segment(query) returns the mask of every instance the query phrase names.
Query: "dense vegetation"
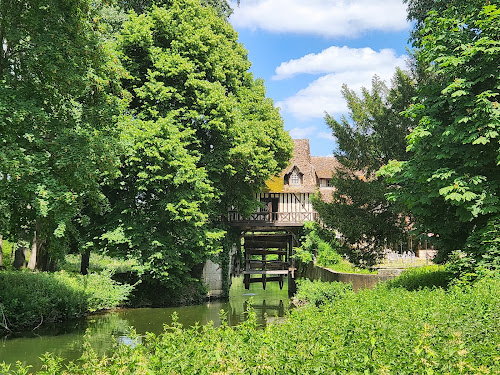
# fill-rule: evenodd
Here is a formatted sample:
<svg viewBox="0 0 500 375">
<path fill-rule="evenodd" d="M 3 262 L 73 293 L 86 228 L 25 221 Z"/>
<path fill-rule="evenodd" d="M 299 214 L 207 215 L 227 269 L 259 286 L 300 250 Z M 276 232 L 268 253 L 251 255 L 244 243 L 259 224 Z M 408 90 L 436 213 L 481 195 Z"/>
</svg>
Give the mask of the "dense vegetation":
<svg viewBox="0 0 500 375">
<path fill-rule="evenodd" d="M 314 262 L 316 265 L 326 267 L 335 271 L 353 273 L 370 273 L 370 269 L 357 267 L 347 261 L 344 257 L 349 250 L 339 240 L 335 231 L 320 225 L 316 222 L 305 222 L 303 230 L 303 235 L 300 241 L 300 247 L 295 249 L 295 258 L 305 264 Z"/>
<path fill-rule="evenodd" d="M 381 259 L 388 244 L 397 243 L 406 237 L 409 229 L 409 213 L 402 205 L 389 201 L 386 196 L 391 187 L 387 181 L 376 176 L 378 169 L 393 159 L 406 160 L 408 156 L 406 150 L 406 137 L 415 125 L 414 119 L 405 117 L 401 112 L 408 109 L 415 94 L 415 83 L 411 73 L 397 69 L 390 88 L 376 76 L 372 79 L 372 89 L 362 88 L 361 95 L 344 85 L 341 89 L 349 110 L 349 116 L 343 116 L 340 122 L 328 114 L 325 119 L 337 142 L 337 148 L 334 154 L 340 165 L 332 176 L 332 184 L 335 188 L 332 203 L 323 202 L 318 194 L 313 202 L 315 208 L 321 216 L 323 223 L 341 233 L 343 238 L 343 253 L 347 254 L 352 263 L 366 267 L 373 266 Z"/>
<path fill-rule="evenodd" d="M 224 250 L 228 232 L 221 219 L 232 206 L 242 212 L 252 211 L 258 204 L 254 197 L 266 180 L 284 168 L 291 155 L 292 144 L 278 111 L 266 96 L 263 81 L 253 79 L 246 50 L 237 41 L 237 34 L 226 20 L 231 11 L 226 0 L 124 1 L 57 0 L 25 2 L 1 0 L 0 39 L 3 47 L 0 62 L 0 235 L 16 247 L 13 267 L 52 271 L 60 269 L 67 253 L 82 255 L 81 273 L 88 273 L 90 253 L 102 253 L 126 259 L 134 258 L 139 264 L 135 276 L 168 294 L 199 290 L 202 262 Z"/>
<path fill-rule="evenodd" d="M 0 288 L 0 332 L 18 331 L 21 329 L 34 328 L 45 322 L 55 322 L 83 316 L 88 313 L 117 306 L 125 302 L 133 287 L 129 285 L 116 283 L 109 275 L 103 274 L 73 275 L 63 271 L 52 273 L 40 273 L 5 271 L 0 273 L 0 285 L 9 286 Z"/>
<path fill-rule="evenodd" d="M 417 21 L 413 36 L 413 42 L 416 49 L 416 61 L 421 70 L 417 83 L 418 93 L 415 103 L 407 113 L 419 122 L 408 138 L 408 150 L 412 156 L 406 161 L 393 161 L 383 170 L 399 188 L 392 197 L 396 200 L 402 202 L 410 209 L 421 231 L 440 234 L 436 239 L 440 260 L 447 260 L 454 250 L 458 249 L 467 254 L 472 267 L 478 266 L 498 269 L 500 193 L 500 149 L 499 145 L 500 131 L 500 73 L 498 67 L 500 44 L 498 37 L 500 21 L 500 10 L 496 1 L 462 1 L 458 0 L 447 2 L 410 1 L 410 16 Z M 431 12 L 424 16 L 422 10 Z"/>
<path fill-rule="evenodd" d="M 451 287 L 447 290 L 438 288 L 409 291 L 401 287 L 388 288 L 382 285 L 374 290 L 365 290 L 355 293 L 343 284 L 329 284 L 313 283 L 314 294 L 310 294 L 311 286 L 304 283 L 301 288 L 310 292 L 298 292 L 306 299 L 314 302 L 292 312 L 289 318 L 280 324 L 271 324 L 258 329 L 253 312 L 249 310 L 249 320 L 236 328 L 204 326 L 184 329 L 177 325 L 166 327 L 165 333 L 158 336 L 148 335 L 141 346 L 133 348 L 121 345 L 109 358 L 99 358 L 89 347 L 79 362 L 67 366 L 50 356 L 45 359 L 47 367 L 42 374 L 107 374 L 118 373 L 125 374 L 148 373 L 177 374 L 243 373 L 262 374 L 284 373 L 311 374 L 367 374 L 420 374 L 499 373 L 498 345 L 500 338 L 500 279 L 483 280 L 467 288 Z"/>
</svg>

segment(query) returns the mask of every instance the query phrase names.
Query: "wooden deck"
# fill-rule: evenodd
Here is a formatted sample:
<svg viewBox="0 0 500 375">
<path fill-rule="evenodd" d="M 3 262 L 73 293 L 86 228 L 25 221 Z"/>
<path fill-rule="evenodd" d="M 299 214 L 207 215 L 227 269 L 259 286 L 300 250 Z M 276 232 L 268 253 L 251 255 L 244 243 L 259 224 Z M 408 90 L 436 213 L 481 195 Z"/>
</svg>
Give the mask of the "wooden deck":
<svg viewBox="0 0 500 375">
<path fill-rule="evenodd" d="M 244 216 L 234 211 L 229 211 L 227 219 L 227 223 L 232 226 L 247 228 L 254 227 L 264 228 L 269 227 L 302 227 L 305 221 L 316 221 L 319 217 L 318 213 L 314 212 L 256 212 L 247 217 Z"/>
</svg>

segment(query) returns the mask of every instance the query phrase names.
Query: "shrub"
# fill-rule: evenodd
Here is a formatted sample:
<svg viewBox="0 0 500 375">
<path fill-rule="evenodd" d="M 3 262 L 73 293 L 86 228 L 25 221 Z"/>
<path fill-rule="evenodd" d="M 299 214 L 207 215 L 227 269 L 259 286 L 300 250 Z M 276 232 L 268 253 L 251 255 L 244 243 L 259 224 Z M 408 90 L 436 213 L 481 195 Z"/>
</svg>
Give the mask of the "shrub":
<svg viewBox="0 0 500 375">
<path fill-rule="evenodd" d="M 452 279 L 452 274 L 442 265 L 430 265 L 430 266 L 410 268 L 406 270 L 399 276 L 394 279 L 387 282 L 386 285 L 391 288 L 401 287 L 411 291 L 426 288 L 447 288 Z"/>
<path fill-rule="evenodd" d="M 102 358 L 87 346 L 81 361 L 67 365 L 52 356 L 45 357 L 46 368 L 43 375 L 88 374 L 234 374 L 239 373 L 262 374 L 496 374 L 500 372 L 498 345 L 500 341 L 500 279 L 480 280 L 467 288 L 452 287 L 448 290 L 436 288 L 417 291 L 408 291 L 402 288 L 380 288 L 352 293 L 347 290 L 346 298 L 336 298 L 318 308 L 312 305 L 294 310 L 285 321 L 258 329 L 254 314 L 249 314 L 250 320 L 235 328 L 226 325 L 216 328 L 211 325 L 184 329 L 175 323 L 158 336 L 149 335 L 137 347 L 119 346 L 111 356 Z"/>
<path fill-rule="evenodd" d="M 310 263 L 315 259 L 317 265 L 329 268 L 337 272 L 360 273 L 375 273 L 368 269 L 359 268 L 354 266 L 343 258 L 341 254 L 343 248 L 336 236 L 334 231 L 321 227 L 317 222 L 305 222 L 304 229 L 305 234 L 300 247 L 295 250 L 295 258 L 305 263 Z"/>
<path fill-rule="evenodd" d="M 0 330 L 15 330 L 36 326 L 41 323 L 65 320 L 81 316 L 89 312 L 115 307 L 125 301 L 133 288 L 129 285 L 122 285 L 115 282 L 107 274 L 72 275 L 64 272 L 52 273 L 38 273 L 15 271 L 0 272 Z"/>
<path fill-rule="evenodd" d="M 296 300 L 299 305 L 307 303 L 318 306 L 328 303 L 340 298 L 345 298 L 353 293 L 352 285 L 339 282 L 327 282 L 304 280 L 298 280 L 298 291 L 295 297 Z"/>
</svg>

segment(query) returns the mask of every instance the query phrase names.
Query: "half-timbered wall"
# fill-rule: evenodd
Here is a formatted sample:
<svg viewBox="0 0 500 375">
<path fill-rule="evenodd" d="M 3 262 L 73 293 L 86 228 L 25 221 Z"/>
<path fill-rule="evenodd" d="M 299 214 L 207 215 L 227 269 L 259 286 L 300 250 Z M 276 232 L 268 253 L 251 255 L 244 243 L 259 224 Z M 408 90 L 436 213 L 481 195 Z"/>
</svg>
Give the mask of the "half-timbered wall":
<svg viewBox="0 0 500 375">
<path fill-rule="evenodd" d="M 259 200 L 263 202 L 273 198 L 275 199 L 279 199 L 278 208 L 278 212 L 288 212 L 292 213 L 299 212 L 314 212 L 310 199 L 311 193 L 260 193 Z"/>
</svg>

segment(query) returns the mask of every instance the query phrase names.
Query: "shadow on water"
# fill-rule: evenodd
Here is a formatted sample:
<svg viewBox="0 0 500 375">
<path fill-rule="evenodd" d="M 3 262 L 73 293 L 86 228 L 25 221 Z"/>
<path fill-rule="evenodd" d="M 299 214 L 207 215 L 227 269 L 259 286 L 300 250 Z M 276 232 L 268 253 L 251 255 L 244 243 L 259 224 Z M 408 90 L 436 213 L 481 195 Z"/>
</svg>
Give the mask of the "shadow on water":
<svg viewBox="0 0 500 375">
<path fill-rule="evenodd" d="M 245 291 L 242 278 L 233 278 L 229 301 L 225 302 L 215 301 L 199 305 L 168 308 L 150 308 L 120 309 L 103 314 L 93 315 L 81 320 L 51 325 L 35 331 L 21 334 L 13 334 L 0 339 L 0 362 L 4 361 L 8 364 L 20 361 L 25 365 L 33 365 L 32 371 L 40 368 L 41 364 L 40 358 L 44 353 L 49 352 L 70 360 L 77 359 L 81 354 L 85 333 L 88 332 L 88 339 L 92 347 L 99 353 L 104 354 L 113 345 L 113 339 L 121 343 L 135 345 L 133 341 L 129 338 L 132 328 L 140 335 L 150 332 L 157 334 L 163 332 L 163 327 L 172 323 L 172 314 L 176 312 L 179 323 L 186 327 L 198 324 L 206 324 L 212 321 L 215 326 L 221 325 L 220 310 L 227 312 L 227 319 L 230 326 L 238 325 L 247 318 L 245 312 L 250 299 L 253 299 L 253 307 L 259 323 L 263 325 L 285 316 L 290 306 L 286 284 L 283 290 L 279 289 L 278 283 L 268 283 L 265 292 L 260 284 L 251 284 L 250 289 Z"/>
</svg>

